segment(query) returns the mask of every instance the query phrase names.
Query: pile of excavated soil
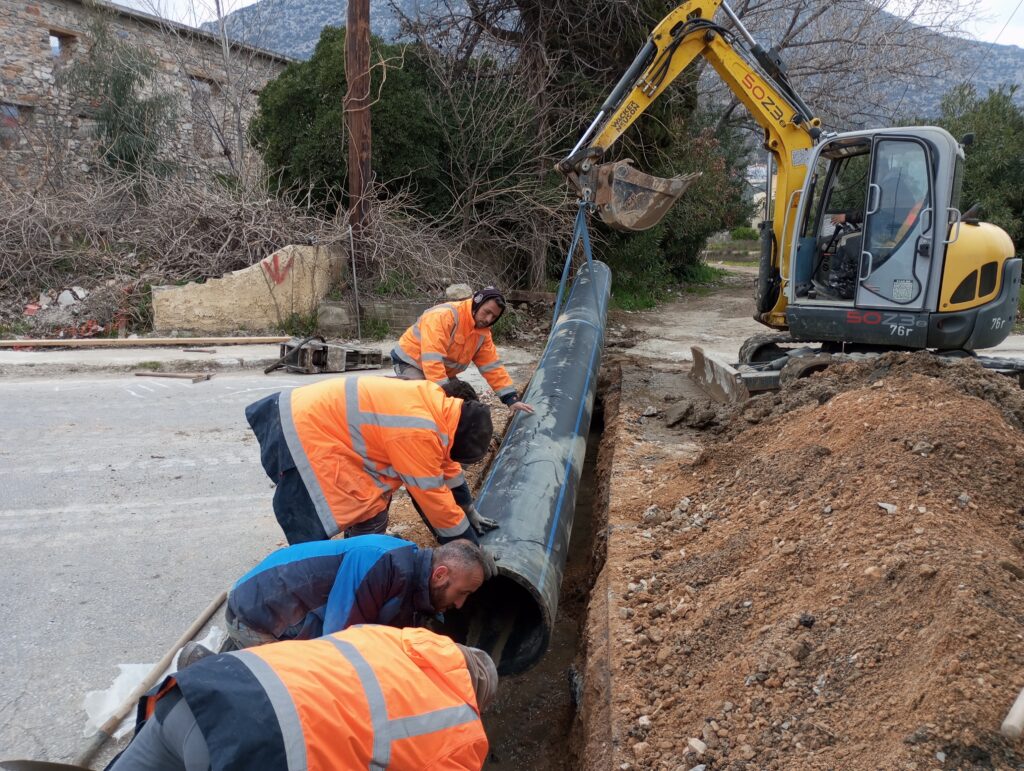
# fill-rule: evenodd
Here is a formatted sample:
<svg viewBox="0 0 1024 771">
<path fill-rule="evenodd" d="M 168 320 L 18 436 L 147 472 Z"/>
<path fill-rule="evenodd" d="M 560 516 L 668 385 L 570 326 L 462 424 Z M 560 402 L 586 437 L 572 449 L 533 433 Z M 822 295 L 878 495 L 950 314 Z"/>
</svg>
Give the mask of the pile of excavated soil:
<svg viewBox="0 0 1024 771">
<path fill-rule="evenodd" d="M 709 447 L 696 465 L 666 461 L 636 482 L 659 481 L 654 506 L 635 511 L 635 533 L 623 536 L 624 551 L 613 567 L 623 588 L 611 644 L 617 651 L 615 721 L 627 768 L 731 769 L 1024 768 L 1024 746 L 1002 739 L 998 726 L 1024 683 L 1024 433 L 1020 428 L 1024 398 L 1012 384 L 969 363 L 946 367 L 906 354 L 832 369 L 782 393 L 727 415 L 731 438 Z"/>
</svg>

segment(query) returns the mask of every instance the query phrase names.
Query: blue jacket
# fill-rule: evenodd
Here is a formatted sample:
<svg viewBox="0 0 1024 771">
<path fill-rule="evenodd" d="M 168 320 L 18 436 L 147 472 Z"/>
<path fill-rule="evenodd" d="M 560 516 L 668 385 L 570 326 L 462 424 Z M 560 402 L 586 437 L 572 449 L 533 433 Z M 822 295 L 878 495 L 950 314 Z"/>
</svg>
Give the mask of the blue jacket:
<svg viewBox="0 0 1024 771">
<path fill-rule="evenodd" d="M 372 623 L 401 627 L 420 625 L 420 618 L 436 615 L 430 601 L 429 582 L 433 550 L 420 548 L 408 541 L 384 535 L 366 535 L 345 539 L 307 542 L 279 549 L 238 580 L 228 595 L 228 609 L 246 626 L 279 639 L 313 639 L 357 624 Z"/>
</svg>

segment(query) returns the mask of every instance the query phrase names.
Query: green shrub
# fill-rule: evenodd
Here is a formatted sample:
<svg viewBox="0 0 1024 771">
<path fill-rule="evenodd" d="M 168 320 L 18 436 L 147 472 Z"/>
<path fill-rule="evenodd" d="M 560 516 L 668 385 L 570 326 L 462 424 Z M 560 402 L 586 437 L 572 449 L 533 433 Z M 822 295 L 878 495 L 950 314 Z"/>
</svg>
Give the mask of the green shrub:
<svg viewBox="0 0 1024 771">
<path fill-rule="evenodd" d="M 290 314 L 281 324 L 282 331 L 294 337 L 299 337 L 303 338 L 316 334 L 318 325 L 318 314 L 315 310 L 307 314 L 294 313 Z"/>
<path fill-rule="evenodd" d="M 491 328 L 492 336 L 495 341 L 501 342 L 514 340 L 517 336 L 517 333 L 523 322 L 523 314 L 508 306 L 500 318 Z"/>
<path fill-rule="evenodd" d="M 730 232 L 730 236 L 733 241 L 751 241 L 759 239 L 759 234 L 756 229 L 749 227 L 742 226 L 734 228 Z"/>
<path fill-rule="evenodd" d="M 377 316 L 367 314 L 361 320 L 361 335 L 362 339 L 373 340 L 382 340 L 388 338 L 391 332 L 390 325 L 387 320 Z"/>
</svg>

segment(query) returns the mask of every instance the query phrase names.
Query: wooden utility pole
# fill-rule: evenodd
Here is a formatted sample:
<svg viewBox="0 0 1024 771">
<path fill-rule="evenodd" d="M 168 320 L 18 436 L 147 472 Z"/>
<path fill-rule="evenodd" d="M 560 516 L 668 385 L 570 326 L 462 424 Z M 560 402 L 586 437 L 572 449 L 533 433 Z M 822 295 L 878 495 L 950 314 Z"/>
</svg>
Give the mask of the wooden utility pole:
<svg viewBox="0 0 1024 771">
<path fill-rule="evenodd" d="M 369 0 L 349 0 L 347 14 L 346 47 L 346 69 L 347 91 L 345 98 L 345 113 L 348 132 L 348 173 L 350 216 L 350 223 L 356 232 L 365 220 L 368 207 L 366 193 L 371 174 L 370 74 L 370 39 Z"/>
</svg>

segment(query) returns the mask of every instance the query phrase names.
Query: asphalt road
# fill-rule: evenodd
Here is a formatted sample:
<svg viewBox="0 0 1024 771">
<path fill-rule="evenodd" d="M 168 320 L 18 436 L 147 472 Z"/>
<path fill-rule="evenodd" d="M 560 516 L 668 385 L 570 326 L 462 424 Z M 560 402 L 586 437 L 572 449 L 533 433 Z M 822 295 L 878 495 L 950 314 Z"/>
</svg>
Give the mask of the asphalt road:
<svg viewBox="0 0 1024 771">
<path fill-rule="evenodd" d="M 222 374 L 204 382 L 111 375 L 0 382 L 0 612 L 4 625 L 0 657 L 0 759 L 24 757 L 70 763 L 86 746 L 85 692 L 108 689 L 118 673 L 118 663 L 155 663 L 217 594 L 284 540 L 271 509 L 272 487 L 260 465 L 258 446 L 244 418 L 244 406 L 273 391 L 313 381 L 313 377 Z"/>
</svg>

